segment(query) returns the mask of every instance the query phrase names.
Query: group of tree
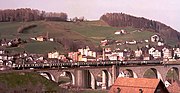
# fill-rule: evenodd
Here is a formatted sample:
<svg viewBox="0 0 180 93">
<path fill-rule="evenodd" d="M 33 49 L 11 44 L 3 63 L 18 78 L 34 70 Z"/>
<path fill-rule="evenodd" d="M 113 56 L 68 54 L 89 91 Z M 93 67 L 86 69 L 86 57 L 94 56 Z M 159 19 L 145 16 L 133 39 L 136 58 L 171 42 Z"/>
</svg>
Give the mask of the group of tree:
<svg viewBox="0 0 180 93">
<path fill-rule="evenodd" d="M 67 21 L 67 17 L 68 17 L 66 13 L 56 13 L 48 12 L 37 10 L 32 9 L 28 8 L 21 8 L 19 9 L 10 9 L 0 10 L 0 22 L 10 22 L 17 21 L 15 22 L 30 21 L 46 20 L 53 21 Z"/>
<path fill-rule="evenodd" d="M 175 30 L 171 28 L 171 27 L 157 21 L 150 20 L 142 17 L 137 17 L 122 13 L 107 13 L 103 15 L 100 18 L 100 20 L 102 20 L 107 23 L 111 26 L 118 27 L 133 27 L 141 29 L 151 29 L 156 32 L 160 34 L 162 37 L 167 39 L 167 40 L 180 41 L 180 33 L 179 33 Z"/>
</svg>

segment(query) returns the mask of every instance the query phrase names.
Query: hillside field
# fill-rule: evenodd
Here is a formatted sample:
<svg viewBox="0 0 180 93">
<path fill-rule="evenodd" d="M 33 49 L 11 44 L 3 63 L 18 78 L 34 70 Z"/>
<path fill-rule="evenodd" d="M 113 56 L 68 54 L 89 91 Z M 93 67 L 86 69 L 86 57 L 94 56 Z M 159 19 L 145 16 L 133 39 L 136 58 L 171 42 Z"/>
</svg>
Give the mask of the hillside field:
<svg viewBox="0 0 180 93">
<path fill-rule="evenodd" d="M 87 45 L 91 47 L 97 47 L 100 43 L 101 40 L 106 39 L 113 39 L 121 41 L 140 40 L 150 39 L 151 34 L 152 35 L 156 33 L 147 30 L 139 32 L 137 31 L 138 29 L 130 27 L 122 28 L 112 27 L 108 25 L 105 22 L 97 20 L 99 21 L 74 22 L 67 22 L 47 21 L 43 21 L 23 22 L 6 22 L 0 23 L 0 39 L 5 39 L 3 38 L 9 39 L 20 38 L 27 41 L 27 43 L 19 45 L 18 47 L 13 47 L 7 48 L 7 50 L 16 51 L 26 51 L 30 53 L 36 53 L 45 54 L 52 51 L 56 50 L 60 52 L 61 53 L 66 53 L 71 50 L 66 48 L 66 46 L 59 42 L 55 41 L 56 42 L 51 42 L 47 41 L 41 42 L 30 40 L 31 37 L 43 36 L 47 36 L 51 38 L 55 38 L 55 40 L 61 40 L 61 41 L 65 40 L 69 42 L 71 41 L 75 42 L 79 42 L 77 44 Z M 36 27 L 26 30 L 22 33 L 18 33 L 17 29 L 21 26 L 24 25 L 31 25 L 29 24 L 33 24 L 37 25 Z M 128 32 L 130 34 L 122 35 L 115 35 L 114 32 L 122 29 Z M 115 46 L 120 48 L 124 47 L 128 47 L 126 46 Z M 138 45 L 141 46 L 143 45 Z"/>
</svg>

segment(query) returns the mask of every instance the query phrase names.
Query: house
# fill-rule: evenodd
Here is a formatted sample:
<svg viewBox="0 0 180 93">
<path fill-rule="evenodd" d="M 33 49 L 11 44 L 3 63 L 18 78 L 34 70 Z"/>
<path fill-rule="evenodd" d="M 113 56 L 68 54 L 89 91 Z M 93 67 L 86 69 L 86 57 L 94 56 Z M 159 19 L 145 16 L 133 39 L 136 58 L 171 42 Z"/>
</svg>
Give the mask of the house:
<svg viewBox="0 0 180 93">
<path fill-rule="evenodd" d="M 180 57 L 180 48 L 175 48 L 173 49 L 174 51 L 174 56 L 177 55 L 175 56 Z"/>
<path fill-rule="evenodd" d="M 78 61 L 79 60 L 78 56 L 80 55 L 80 52 L 69 52 L 68 55 L 69 59 L 70 58 L 74 61 Z"/>
<path fill-rule="evenodd" d="M 106 39 L 101 41 L 101 46 L 106 46 L 108 44 L 108 40 Z"/>
<path fill-rule="evenodd" d="M 164 43 L 162 42 L 158 42 L 158 44 L 156 45 L 160 46 L 164 46 Z"/>
<path fill-rule="evenodd" d="M 147 43 L 150 41 L 148 40 L 143 40 Z"/>
<path fill-rule="evenodd" d="M 117 31 L 113 34 L 117 35 L 126 34 L 126 31 L 122 29 Z"/>
<path fill-rule="evenodd" d="M 141 49 L 137 49 L 135 52 L 135 57 L 140 57 L 142 54 L 142 50 Z"/>
<path fill-rule="evenodd" d="M 163 57 L 161 55 L 161 51 L 157 50 L 155 50 L 152 55 L 155 59 Z"/>
<path fill-rule="evenodd" d="M 160 58 L 162 58 L 162 49 L 165 47 L 161 46 L 156 46 L 158 47 L 153 48 L 155 47 L 152 47 L 148 50 L 149 54 L 153 56 L 155 59 Z"/>
<path fill-rule="evenodd" d="M 89 62 L 93 62 L 97 60 L 95 59 L 97 58 L 90 56 L 79 55 L 78 60 L 79 61 Z"/>
<path fill-rule="evenodd" d="M 90 50 L 90 49 L 87 45 L 86 48 L 84 48 L 78 49 L 78 53 L 79 51 L 81 55 L 89 56 L 96 57 L 96 52 Z"/>
<path fill-rule="evenodd" d="M 48 38 L 50 39 L 48 40 L 53 42 L 54 40 L 54 38 Z"/>
<path fill-rule="evenodd" d="M 117 78 L 115 82 L 110 89 L 108 93 L 169 93 L 163 82 L 159 79 L 142 78 L 126 78 L 121 77 Z"/>
<path fill-rule="evenodd" d="M 59 53 L 57 51 L 55 52 L 48 53 L 48 58 L 57 58 L 58 60 L 59 56 Z"/>
<path fill-rule="evenodd" d="M 133 41 L 127 41 L 124 43 L 132 45 L 137 44 L 137 41 L 135 40 L 131 40 Z"/>
<path fill-rule="evenodd" d="M 163 59 L 171 59 L 172 58 L 170 49 L 164 47 L 162 50 L 163 54 Z"/>
<path fill-rule="evenodd" d="M 160 36 L 158 35 L 154 35 L 152 36 L 151 37 L 151 42 L 158 42 L 160 40 Z"/>
<path fill-rule="evenodd" d="M 35 40 L 40 41 L 44 41 L 44 37 L 42 36 L 40 36 L 35 38 L 37 39 Z"/>
<path fill-rule="evenodd" d="M 156 50 L 154 49 L 156 48 L 152 47 L 148 50 L 148 54 L 153 55 L 153 52 Z"/>
<path fill-rule="evenodd" d="M 143 59 L 144 60 L 151 60 L 152 59 L 150 54 L 144 54 Z"/>
<path fill-rule="evenodd" d="M 112 52 L 110 48 L 105 48 L 103 52 L 103 59 L 106 60 L 121 60 L 121 61 L 125 59 L 124 54 L 125 56 L 125 51 L 123 50 L 117 49 L 113 51 Z"/>
</svg>

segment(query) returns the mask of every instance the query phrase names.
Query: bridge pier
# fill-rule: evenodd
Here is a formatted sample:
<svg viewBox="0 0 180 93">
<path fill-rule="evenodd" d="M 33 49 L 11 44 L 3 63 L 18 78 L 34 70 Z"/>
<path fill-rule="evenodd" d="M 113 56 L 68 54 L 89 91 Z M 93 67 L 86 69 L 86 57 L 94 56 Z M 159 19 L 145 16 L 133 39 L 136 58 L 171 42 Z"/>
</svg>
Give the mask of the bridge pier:
<svg viewBox="0 0 180 93">
<path fill-rule="evenodd" d="M 90 82 L 93 81 L 91 80 L 92 76 L 89 72 L 88 70 L 83 70 L 77 69 L 79 70 L 75 70 L 75 85 L 82 88 L 95 88 L 95 83 L 95 79 L 93 80 L 94 82 Z"/>
<path fill-rule="evenodd" d="M 119 67 L 115 65 L 113 65 L 112 68 L 112 84 L 114 84 L 114 83 L 117 78 L 119 74 Z"/>
</svg>

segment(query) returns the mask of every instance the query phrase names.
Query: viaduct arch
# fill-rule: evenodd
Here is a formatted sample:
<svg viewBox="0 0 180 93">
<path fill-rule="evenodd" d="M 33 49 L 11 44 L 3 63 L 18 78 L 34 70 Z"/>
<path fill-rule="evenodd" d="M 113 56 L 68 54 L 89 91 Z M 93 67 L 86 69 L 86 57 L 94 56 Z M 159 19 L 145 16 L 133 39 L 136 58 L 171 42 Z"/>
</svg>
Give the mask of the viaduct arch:
<svg viewBox="0 0 180 93">
<path fill-rule="evenodd" d="M 176 80 L 180 80 L 179 78 L 180 72 L 179 73 L 180 67 L 180 65 L 161 65 L 157 66 L 134 66 L 128 67 L 114 66 L 96 67 L 92 67 L 78 68 L 70 69 L 52 70 L 40 71 L 42 70 L 36 71 L 39 73 L 43 73 L 47 74 L 48 77 L 49 75 L 49 79 L 54 81 L 57 82 L 58 82 L 59 76 L 64 72 L 70 77 L 72 81 L 71 84 L 80 87 L 85 88 L 89 88 L 96 89 L 97 87 L 98 76 L 100 72 L 101 73 L 102 79 L 102 89 L 106 89 L 110 87 L 114 82 L 117 77 L 118 77 L 119 73 L 126 71 L 130 74 L 129 76 L 133 78 L 141 78 L 145 77 L 144 75 L 146 71 L 150 69 L 151 70 L 155 73 L 156 77 L 156 78 L 161 79 L 164 83 L 167 79 L 167 74 L 171 72 L 175 73 L 176 77 Z"/>
</svg>

